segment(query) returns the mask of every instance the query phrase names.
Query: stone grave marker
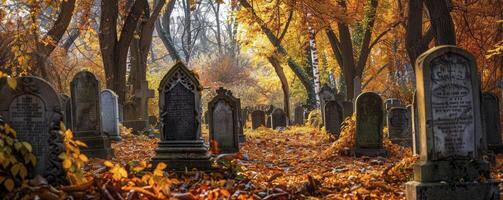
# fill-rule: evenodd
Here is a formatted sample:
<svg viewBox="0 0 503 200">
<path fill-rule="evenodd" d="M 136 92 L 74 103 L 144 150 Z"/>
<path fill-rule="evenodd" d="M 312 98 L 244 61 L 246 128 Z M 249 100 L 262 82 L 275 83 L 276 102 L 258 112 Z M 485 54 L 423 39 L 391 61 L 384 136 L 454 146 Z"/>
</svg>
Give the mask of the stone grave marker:
<svg viewBox="0 0 503 200">
<path fill-rule="evenodd" d="M 72 116 L 71 111 L 72 107 L 71 106 L 71 100 L 69 96 L 65 94 L 60 94 L 61 101 L 62 105 L 62 110 L 64 110 L 64 122 L 67 129 L 73 130 L 72 126 L 72 122 L 71 117 Z"/>
<path fill-rule="evenodd" d="M 343 118 L 343 110 L 341 106 L 335 101 L 329 101 L 324 106 L 325 110 L 324 115 L 325 113 L 325 118 L 324 116 L 325 121 L 324 123 L 326 131 L 331 134 L 335 136 L 335 138 L 338 138 L 340 134 L 341 126 L 342 122 L 344 121 Z"/>
<path fill-rule="evenodd" d="M 294 124 L 299 125 L 303 125 L 304 123 L 304 112 L 305 112 L 303 107 L 300 105 L 299 105 L 295 107 L 294 112 Z"/>
<path fill-rule="evenodd" d="M 255 110 L 251 113 L 252 121 L 252 129 L 254 130 L 261 126 L 265 126 L 265 119 L 266 115 L 265 115 L 264 111 L 260 110 Z"/>
<path fill-rule="evenodd" d="M 120 134 L 119 123 L 118 96 L 112 90 L 106 89 L 101 92 L 100 96 L 101 110 L 101 115 L 102 129 L 104 134 L 107 135 L 110 140 L 119 141 L 121 140 Z"/>
<path fill-rule="evenodd" d="M 271 124 L 273 129 L 274 129 L 282 127 L 286 127 L 287 125 L 287 121 L 288 119 L 285 113 L 282 109 L 279 108 L 275 108 L 271 115 Z"/>
<path fill-rule="evenodd" d="M 201 93 L 202 87 L 199 83 L 199 81 L 193 73 L 185 67 L 183 63 L 177 62 L 168 72 L 163 78 L 159 86 L 159 102 L 161 130 L 161 140 L 157 149 L 155 157 L 152 159 L 154 164 L 161 162 L 167 163 L 169 169 L 180 171 L 196 169 L 201 170 L 205 170 L 210 169 L 210 159 L 207 146 L 204 144 L 204 140 L 201 135 L 201 119 L 202 115 L 201 102 Z"/>
<path fill-rule="evenodd" d="M 270 115 L 266 114 L 266 127 L 268 128 L 272 128 L 272 115 Z"/>
<path fill-rule="evenodd" d="M 29 176 L 33 177 L 36 175 L 40 175 L 46 178 L 48 182 L 55 185 L 59 185 L 66 182 L 66 172 L 63 168 L 61 160 L 58 157 L 60 153 L 65 152 L 65 148 L 63 142 L 63 138 L 60 133 L 60 124 L 63 120 L 63 115 L 60 97 L 49 83 L 38 77 L 27 76 L 17 78 L 17 86 L 14 90 L 6 84 L 0 84 L 0 116 L 3 116 L 5 121 L 0 123 L 7 123 L 17 132 L 17 138 L 21 141 L 25 141 L 31 144 L 33 153 L 36 157 L 36 166 L 32 169 L 28 169 Z"/>
<path fill-rule="evenodd" d="M 368 156 L 385 155 L 385 151 L 383 148 L 382 134 L 383 124 L 383 111 L 382 107 L 383 105 L 381 97 L 377 93 L 371 92 L 367 92 L 360 94 L 356 100 L 356 142 L 354 151 L 357 156 L 364 155 Z"/>
<path fill-rule="evenodd" d="M 409 131 L 409 119 L 407 109 L 402 107 L 392 107 L 387 113 L 388 135 L 389 139 L 395 144 L 403 146 L 408 147 L 412 146 L 412 135 Z"/>
<path fill-rule="evenodd" d="M 416 76 L 418 116 L 420 152 L 420 158 L 414 168 L 414 180 L 406 183 L 406 199 L 468 199 L 472 200 L 493 199 L 499 199 L 499 190 L 498 183 L 490 178 L 490 164 L 482 158 L 485 150 L 480 108 L 480 89 L 475 58 L 465 50 L 452 46 L 438 46 L 423 53 L 416 62 Z"/>
<path fill-rule="evenodd" d="M 217 94 L 208 104 L 209 122 L 209 126 L 210 144 L 213 145 L 218 145 L 219 153 L 235 153 L 239 152 L 239 136 L 240 132 L 239 101 L 237 98 L 233 97 L 231 92 L 221 87 L 217 90 Z"/>
<path fill-rule="evenodd" d="M 500 119 L 499 107 L 499 103 L 498 98 L 495 94 L 489 93 L 482 93 L 482 100 L 481 98 L 482 106 L 481 104 L 482 112 L 482 118 L 483 126 L 486 137 L 487 144 L 490 149 L 497 150 L 501 147 L 502 143 Z"/>
<path fill-rule="evenodd" d="M 413 95 L 412 110 L 411 116 L 412 128 L 412 137 L 413 143 L 412 141 L 413 147 L 412 146 L 413 154 L 414 155 L 419 155 L 420 153 L 419 136 L 418 125 L 417 104 L 416 93 L 415 91 Z"/>
<path fill-rule="evenodd" d="M 385 107 L 386 111 L 392 108 L 393 107 L 402 107 L 402 104 L 400 100 L 395 98 L 388 98 L 390 99 L 386 99 L 385 103 Z"/>
<path fill-rule="evenodd" d="M 326 84 L 324 84 L 321 88 L 319 93 L 320 101 L 320 106 L 322 118 L 322 121 L 325 121 L 323 117 L 324 117 L 324 113 L 325 109 L 324 107 L 326 103 L 326 102 L 336 100 L 336 95 L 333 89 Z"/>
</svg>

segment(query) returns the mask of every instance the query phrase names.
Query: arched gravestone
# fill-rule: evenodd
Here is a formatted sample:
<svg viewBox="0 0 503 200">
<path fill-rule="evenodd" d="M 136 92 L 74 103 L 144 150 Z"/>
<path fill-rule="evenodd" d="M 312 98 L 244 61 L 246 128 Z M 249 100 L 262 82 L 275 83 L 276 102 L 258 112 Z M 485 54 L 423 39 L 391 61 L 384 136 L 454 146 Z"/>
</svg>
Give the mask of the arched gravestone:
<svg viewBox="0 0 503 200">
<path fill-rule="evenodd" d="M 64 94 L 60 94 L 60 97 L 62 105 L 62 110 L 64 110 L 64 122 L 67 129 L 73 130 L 72 125 L 71 114 L 72 116 L 71 111 L 72 107 L 71 106 L 71 99 L 68 95 Z"/>
<path fill-rule="evenodd" d="M 412 143 L 412 134 L 408 130 L 410 120 L 408 116 L 408 112 L 406 108 L 400 107 L 392 107 L 387 113 L 388 136 L 389 139 L 395 144 L 403 146 L 410 147 Z"/>
<path fill-rule="evenodd" d="M 480 103 L 480 89 L 475 58 L 465 50 L 452 46 L 438 46 L 427 51 L 418 58 L 416 64 L 416 73 L 417 97 L 420 152 L 420 158 L 414 167 L 414 181 L 406 182 L 406 193 L 407 199 L 469 199 L 473 200 L 492 199 L 499 199 L 499 192 L 498 182 L 491 180 L 489 163 L 483 159 L 486 150 L 483 145 L 484 137 L 481 120 Z"/>
<path fill-rule="evenodd" d="M 327 101 L 324 107 L 325 109 L 324 115 L 325 114 L 324 120 L 325 118 L 324 126 L 325 124 L 325 130 L 329 133 L 333 135 L 337 138 L 339 137 L 340 133 L 341 125 L 343 121 L 343 114 L 342 107 L 335 101 Z"/>
<path fill-rule="evenodd" d="M 304 123 L 304 108 L 300 105 L 299 105 L 295 107 L 294 114 L 295 114 L 294 117 L 294 124 L 299 125 L 303 125 Z"/>
<path fill-rule="evenodd" d="M 100 88 L 99 83 L 95 75 L 88 71 L 81 71 L 74 76 L 71 82 L 72 117 L 73 133 L 74 131 L 75 138 L 87 144 L 88 148 L 80 149 L 83 153 L 90 157 L 94 157 L 106 159 L 112 158 L 113 154 L 108 137 L 103 134 L 101 128 L 100 96 L 99 93 Z"/>
<path fill-rule="evenodd" d="M 495 94 L 491 93 L 482 93 L 482 118 L 484 129 L 485 129 L 487 145 L 488 145 L 490 149 L 498 150 L 494 147 L 501 147 L 502 141 L 501 134 L 500 115 L 499 111 L 500 111 L 498 98 Z"/>
<path fill-rule="evenodd" d="M 182 171 L 186 169 L 191 170 L 195 168 L 201 170 L 209 169 L 210 165 L 208 149 L 201 135 L 201 117 L 202 113 L 201 102 L 201 87 L 198 80 L 191 71 L 189 71 L 181 62 L 177 62 L 168 72 L 163 78 L 159 86 L 159 102 L 161 130 L 161 139 L 159 146 L 156 150 L 156 156 L 152 159 L 154 163 L 164 162 L 168 165 L 168 169 Z"/>
<path fill-rule="evenodd" d="M 277 108 L 272 112 L 271 117 L 272 128 L 275 129 L 279 127 L 286 127 L 287 125 L 287 117 L 285 113 L 282 109 Z"/>
<path fill-rule="evenodd" d="M 355 151 L 354 149 L 356 155 L 368 155 L 366 156 L 384 155 L 385 153 L 383 146 L 382 136 L 383 122 L 383 105 L 381 97 L 377 93 L 371 92 L 367 92 L 360 94 L 356 100 L 356 138 Z"/>
<path fill-rule="evenodd" d="M 265 119 L 266 115 L 265 115 L 264 111 L 260 110 L 256 110 L 251 113 L 252 121 L 252 129 L 254 130 L 258 128 L 258 127 L 265 126 Z"/>
<path fill-rule="evenodd" d="M 100 93 L 101 112 L 102 128 L 104 134 L 108 135 L 109 139 L 116 141 L 121 141 L 119 126 L 119 115 L 118 100 L 118 96 L 112 90 L 106 89 Z"/>
<path fill-rule="evenodd" d="M 210 140 L 212 145 L 217 144 L 220 151 L 220 153 L 234 153 L 239 152 L 239 136 L 240 132 L 239 127 L 240 120 L 239 115 L 239 101 L 237 98 L 233 97 L 231 92 L 220 87 L 217 91 L 217 95 L 208 103 L 209 123 L 209 128 Z"/>
<path fill-rule="evenodd" d="M 65 151 L 62 137 L 60 133 L 60 124 L 63 120 L 62 108 L 59 96 L 50 84 L 44 80 L 37 77 L 28 76 L 17 78 L 17 86 L 14 90 L 6 84 L 0 85 L 0 114 L 5 119 L 5 123 L 9 124 L 17 133 L 17 138 L 21 141 L 25 141 L 31 144 L 33 153 L 36 157 L 36 165 L 34 169 L 29 169 L 30 176 L 41 175 L 47 179 L 49 183 L 56 185 L 65 183 L 66 172 L 63 168 L 61 160 L 58 158 L 59 154 Z"/>
</svg>

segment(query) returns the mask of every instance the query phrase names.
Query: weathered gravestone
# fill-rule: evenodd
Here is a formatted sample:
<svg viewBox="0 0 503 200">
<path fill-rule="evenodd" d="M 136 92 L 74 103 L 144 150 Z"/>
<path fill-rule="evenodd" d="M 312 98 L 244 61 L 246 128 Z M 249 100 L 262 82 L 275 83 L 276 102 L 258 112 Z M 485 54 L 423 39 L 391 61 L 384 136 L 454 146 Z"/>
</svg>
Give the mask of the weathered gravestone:
<svg viewBox="0 0 503 200">
<path fill-rule="evenodd" d="M 239 116 L 239 99 L 233 97 L 231 92 L 220 87 L 217 91 L 217 95 L 208 103 L 209 122 L 209 133 L 210 137 L 211 145 L 215 145 L 215 142 L 220 153 L 234 153 L 239 152 L 240 117 Z"/>
<path fill-rule="evenodd" d="M 419 135 L 418 127 L 417 102 L 416 93 L 415 91 L 413 95 L 412 110 L 411 116 L 412 128 L 412 137 L 413 143 L 412 141 L 413 147 L 412 146 L 413 154 L 414 155 L 418 155 L 420 154 Z"/>
<path fill-rule="evenodd" d="M 278 108 L 275 108 L 271 115 L 271 120 L 272 128 L 274 129 L 282 127 L 286 127 L 287 125 L 287 121 L 288 119 L 285 113 L 282 109 Z"/>
<path fill-rule="evenodd" d="M 385 151 L 383 148 L 382 134 L 383 124 L 383 111 L 382 107 L 383 105 L 381 97 L 377 93 L 371 92 L 367 92 L 360 94 L 356 100 L 356 142 L 354 151 L 357 156 L 366 155 L 366 156 L 385 155 Z"/>
<path fill-rule="evenodd" d="M 480 110 L 480 96 L 479 81 L 475 59 L 470 53 L 454 46 L 438 46 L 422 54 L 418 59 L 416 65 L 417 103 L 418 107 L 420 142 L 420 159 L 414 166 L 414 181 L 406 182 L 406 196 L 408 200 L 423 199 L 448 199 L 465 200 L 499 199 L 499 187 L 496 181 L 491 180 L 489 163 L 482 158 L 485 148 L 482 144 L 484 137 L 482 130 L 482 126 Z"/>
<path fill-rule="evenodd" d="M 345 119 L 352 116 L 354 111 L 354 106 L 352 102 L 350 101 L 343 101 L 343 118 Z"/>
<path fill-rule="evenodd" d="M 343 110 L 341 106 L 335 101 L 329 101 L 324 105 L 325 110 L 324 114 L 325 114 L 324 120 L 325 118 L 324 126 L 325 124 L 325 130 L 329 133 L 333 135 L 337 138 L 339 137 L 341 128 L 341 125 L 344 120 L 343 117 Z"/>
<path fill-rule="evenodd" d="M 484 131 L 486 135 L 486 141 L 489 149 L 496 151 L 501 151 L 502 149 L 501 127 L 500 122 L 499 103 L 498 98 L 495 94 L 489 93 L 482 93 L 481 105 L 482 111 L 482 119 Z"/>
<path fill-rule="evenodd" d="M 88 148 L 80 149 L 83 153 L 90 157 L 94 157 L 106 159 L 111 158 L 113 154 L 109 140 L 101 131 L 100 99 L 99 90 L 99 82 L 95 76 L 95 75 L 87 71 L 81 71 L 74 76 L 71 82 L 72 117 L 72 123 L 73 125 L 75 138 L 87 144 Z"/>
<path fill-rule="evenodd" d="M 119 119 L 118 96 L 112 90 L 106 89 L 101 92 L 100 96 L 101 110 L 101 115 L 102 129 L 104 134 L 107 135 L 110 140 L 119 141 L 121 140 L 119 126 Z"/>
<path fill-rule="evenodd" d="M 17 138 L 21 141 L 25 141 L 31 144 L 33 153 L 36 157 L 36 165 L 34 169 L 29 169 L 30 178 L 36 175 L 42 175 L 51 183 L 57 185 L 65 183 L 66 172 L 63 168 L 61 160 L 58 157 L 65 149 L 62 136 L 60 133 L 60 124 L 63 120 L 63 116 L 59 96 L 48 82 L 40 78 L 28 76 L 17 78 L 17 86 L 14 90 L 6 84 L 0 85 L 0 116 L 4 117 L 5 123 L 7 123 L 17 132 Z"/>
<path fill-rule="evenodd" d="M 304 108 L 300 105 L 299 105 L 295 107 L 294 112 L 294 124 L 299 125 L 303 125 L 304 123 Z"/>
<path fill-rule="evenodd" d="M 72 126 L 71 113 L 72 106 L 71 105 L 71 99 L 68 95 L 64 94 L 60 94 L 60 97 L 62 105 L 62 110 L 64 110 L 64 122 L 67 129 L 73 130 Z"/>
<path fill-rule="evenodd" d="M 403 146 L 408 147 L 412 146 L 412 135 L 409 131 L 409 119 L 407 109 L 402 107 L 392 107 L 387 113 L 388 134 L 388 138 L 395 144 Z"/>
<path fill-rule="evenodd" d="M 319 95 L 320 99 L 320 105 L 322 121 L 324 122 L 325 121 L 323 117 L 324 117 L 324 113 L 325 109 L 324 107 L 326 103 L 327 102 L 336 100 L 336 94 L 333 89 L 326 84 L 325 84 L 321 87 Z"/>
<path fill-rule="evenodd" d="M 414 138 L 413 125 L 413 121 L 414 119 L 412 115 L 413 115 L 413 108 L 412 104 L 410 104 L 406 106 L 408 122 L 407 127 L 408 132 L 410 136 L 409 135 L 410 141 L 410 147 L 413 148 L 414 146 L 413 141 L 414 143 L 413 136 Z M 413 151 L 414 153 L 414 150 Z"/>
<path fill-rule="evenodd" d="M 258 128 L 258 127 L 265 126 L 265 119 L 266 115 L 265 115 L 264 111 L 260 110 L 256 110 L 251 113 L 252 121 L 252 129 L 254 130 Z"/>
<path fill-rule="evenodd" d="M 208 149 L 201 135 L 201 117 L 202 113 L 201 102 L 201 92 L 202 88 L 194 74 L 189 70 L 181 62 L 177 62 L 168 72 L 163 78 L 159 86 L 159 102 L 161 130 L 161 139 L 159 146 L 156 150 L 156 156 L 152 159 L 154 163 L 164 162 L 168 165 L 168 169 L 182 171 L 186 169 L 191 170 L 195 168 L 201 170 L 210 169 L 210 165 Z"/>
</svg>

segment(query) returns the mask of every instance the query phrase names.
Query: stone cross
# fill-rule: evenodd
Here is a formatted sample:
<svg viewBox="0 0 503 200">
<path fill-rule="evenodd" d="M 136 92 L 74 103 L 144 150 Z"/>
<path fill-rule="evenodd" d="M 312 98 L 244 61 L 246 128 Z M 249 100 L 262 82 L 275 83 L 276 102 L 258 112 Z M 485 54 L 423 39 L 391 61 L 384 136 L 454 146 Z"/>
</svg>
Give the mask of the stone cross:
<svg viewBox="0 0 503 200">
<path fill-rule="evenodd" d="M 148 81 L 142 81 L 142 82 L 139 89 L 135 91 L 135 97 L 140 99 L 140 110 L 141 118 L 145 121 L 148 115 L 148 99 L 150 98 L 154 98 L 155 96 L 155 91 L 148 88 Z"/>
</svg>

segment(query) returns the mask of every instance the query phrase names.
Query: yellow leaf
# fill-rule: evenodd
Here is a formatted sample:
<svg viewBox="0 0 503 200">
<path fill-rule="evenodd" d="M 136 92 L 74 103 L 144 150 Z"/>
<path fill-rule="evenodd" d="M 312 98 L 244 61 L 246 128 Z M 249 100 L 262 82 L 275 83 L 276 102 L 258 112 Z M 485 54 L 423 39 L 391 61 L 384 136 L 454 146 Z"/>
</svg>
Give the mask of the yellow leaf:
<svg viewBox="0 0 503 200">
<path fill-rule="evenodd" d="M 82 147 L 86 147 L 87 148 L 88 147 L 87 144 L 86 144 L 83 142 L 79 140 L 75 141 L 77 145 L 81 146 Z"/>
<path fill-rule="evenodd" d="M 161 162 L 157 164 L 156 169 L 157 170 L 161 170 L 162 171 L 163 170 L 168 166 L 163 162 Z"/>
<path fill-rule="evenodd" d="M 67 157 L 65 152 L 62 152 L 62 153 L 58 155 L 58 158 L 62 160 L 66 159 L 66 157 Z"/>
<path fill-rule="evenodd" d="M 18 173 L 20 169 L 20 165 L 21 166 L 23 165 L 18 163 L 11 167 L 10 171 L 11 171 L 12 176 L 16 176 Z"/>
<path fill-rule="evenodd" d="M 154 176 L 157 176 L 162 177 L 163 175 L 163 170 L 161 170 L 155 169 L 154 172 Z"/>
<path fill-rule="evenodd" d="M 14 188 L 14 182 L 13 180 L 9 178 L 10 179 L 7 179 L 4 183 L 5 188 L 9 191 L 12 191 Z"/>
<path fill-rule="evenodd" d="M 26 150 L 27 148 L 29 152 L 32 152 L 32 148 L 31 144 L 30 144 L 27 142 L 23 142 L 21 143 L 25 146 Z"/>
<path fill-rule="evenodd" d="M 72 139 L 73 137 L 73 132 L 72 134 L 71 130 L 66 130 L 65 133 L 65 138 L 68 139 Z"/>
<path fill-rule="evenodd" d="M 11 77 L 7 77 L 7 82 L 10 88 L 12 89 L 16 89 L 17 85 L 17 83 L 16 79 Z"/>
<path fill-rule="evenodd" d="M 19 174 L 22 179 L 25 179 L 26 178 L 28 173 L 26 167 L 22 165 L 21 165 Z"/>
<path fill-rule="evenodd" d="M 119 170 L 120 175 L 125 178 L 129 177 L 128 176 L 128 173 L 127 172 L 124 168 L 120 167 Z"/>
<path fill-rule="evenodd" d="M 80 160 L 82 160 L 84 162 L 88 162 L 88 157 L 85 155 L 84 154 L 80 154 L 79 156 Z"/>
<path fill-rule="evenodd" d="M 61 131 L 65 131 L 66 129 L 66 127 L 63 121 L 61 121 L 60 124 L 60 129 Z"/>
<path fill-rule="evenodd" d="M 63 162 L 63 165 L 64 169 L 69 169 L 72 165 L 71 161 L 69 159 L 65 159 Z"/>
<path fill-rule="evenodd" d="M 104 164 L 105 166 L 110 167 L 110 168 L 114 166 L 112 162 L 108 161 L 105 161 Z"/>
</svg>

